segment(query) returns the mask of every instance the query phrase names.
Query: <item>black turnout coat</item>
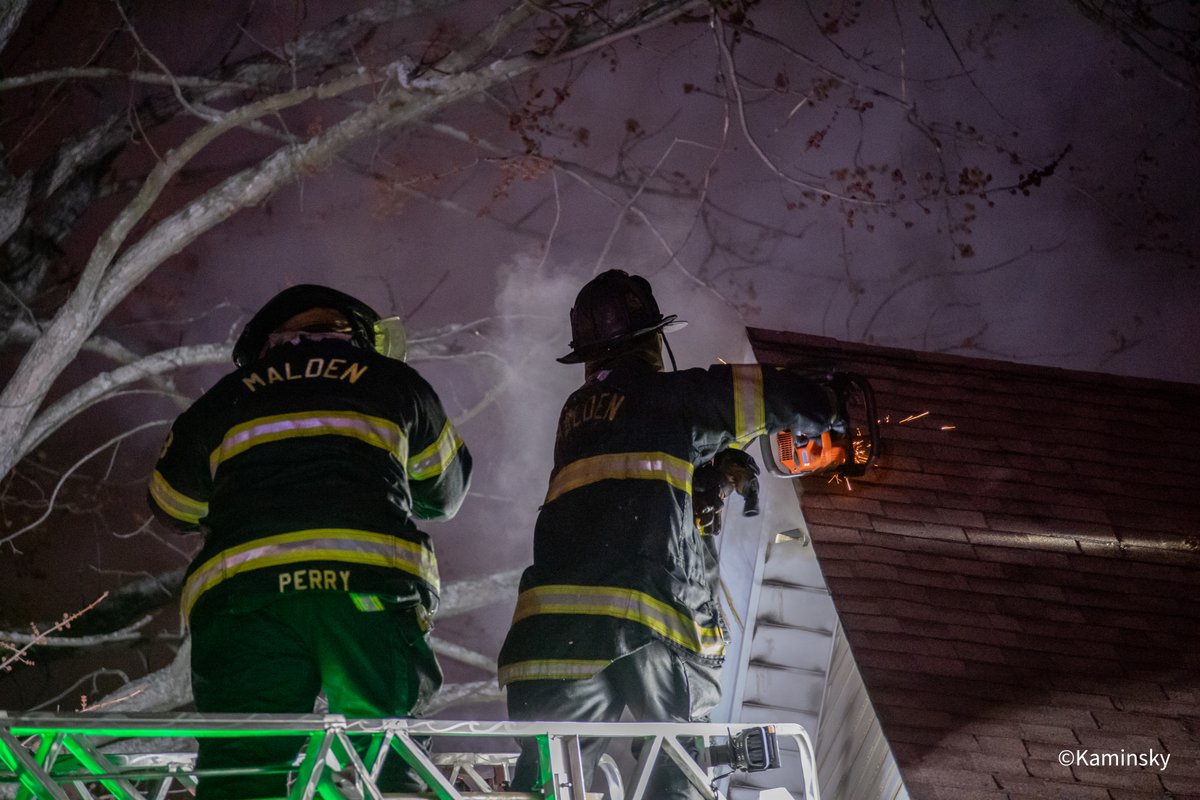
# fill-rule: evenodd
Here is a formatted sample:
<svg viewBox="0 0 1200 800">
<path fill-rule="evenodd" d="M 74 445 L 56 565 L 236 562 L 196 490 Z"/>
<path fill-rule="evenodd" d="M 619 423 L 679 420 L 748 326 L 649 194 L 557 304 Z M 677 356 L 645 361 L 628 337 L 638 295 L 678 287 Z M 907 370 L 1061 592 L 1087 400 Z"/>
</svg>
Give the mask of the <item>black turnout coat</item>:
<svg viewBox="0 0 1200 800">
<path fill-rule="evenodd" d="M 714 576 L 715 562 L 693 524 L 691 485 L 693 470 L 723 448 L 746 445 L 760 435 L 788 427 L 813 436 L 830 428 L 835 410 L 825 388 L 784 370 L 758 365 L 720 365 L 663 373 L 634 358 L 595 374 L 567 400 L 559 417 L 553 471 L 535 528 L 534 563 L 523 574 L 513 622 L 499 658 L 501 686 L 520 680 L 590 678 L 612 661 L 657 638 L 689 659 L 715 666 L 721 662 L 725 645 Z"/>
<path fill-rule="evenodd" d="M 188 569 L 182 603 L 185 616 L 199 603 L 222 602 L 288 592 L 321 591 L 378 594 L 421 601 L 433 610 L 439 588 L 436 558 L 430 538 L 412 520 L 449 518 L 457 511 L 467 491 L 472 460 L 431 386 L 413 368 L 337 336 L 299 335 L 295 340 L 271 348 L 261 359 L 223 378 L 174 422 L 149 485 L 150 505 L 158 517 L 182 529 L 203 531 L 205 544 Z"/>
</svg>

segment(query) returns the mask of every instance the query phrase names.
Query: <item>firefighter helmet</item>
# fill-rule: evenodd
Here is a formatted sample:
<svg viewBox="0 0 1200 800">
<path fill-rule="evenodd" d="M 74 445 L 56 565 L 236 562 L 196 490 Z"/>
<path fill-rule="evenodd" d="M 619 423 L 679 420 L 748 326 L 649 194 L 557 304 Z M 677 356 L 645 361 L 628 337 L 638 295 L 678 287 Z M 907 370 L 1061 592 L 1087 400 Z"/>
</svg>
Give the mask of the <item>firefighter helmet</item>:
<svg viewBox="0 0 1200 800">
<path fill-rule="evenodd" d="M 597 360 L 620 351 L 623 346 L 645 334 L 681 327 L 687 323 L 678 320 L 676 315 L 662 316 L 647 279 L 614 269 L 600 274 L 590 281 L 580 290 L 570 314 L 572 338 L 571 352 L 557 360 L 562 363 L 571 364 Z"/>
<path fill-rule="evenodd" d="M 301 284 L 282 291 L 265 304 L 248 322 L 233 348 L 233 360 L 237 366 L 244 366 L 257 359 L 267 345 L 271 334 L 296 315 L 314 308 L 331 308 L 345 315 L 352 340 L 361 346 L 379 351 L 394 358 L 403 358 L 404 344 L 403 326 L 397 318 L 381 319 L 379 314 L 368 305 L 347 294 L 328 287 L 311 284 Z"/>
</svg>

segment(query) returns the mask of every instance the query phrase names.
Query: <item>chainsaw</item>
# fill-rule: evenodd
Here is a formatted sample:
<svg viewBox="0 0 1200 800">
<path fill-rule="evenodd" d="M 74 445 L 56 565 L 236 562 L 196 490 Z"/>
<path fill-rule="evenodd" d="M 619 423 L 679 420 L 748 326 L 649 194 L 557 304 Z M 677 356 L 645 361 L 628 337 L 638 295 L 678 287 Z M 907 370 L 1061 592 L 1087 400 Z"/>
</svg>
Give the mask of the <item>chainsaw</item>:
<svg viewBox="0 0 1200 800">
<path fill-rule="evenodd" d="M 866 377 L 856 373 L 833 371 L 810 374 L 813 380 L 830 387 L 836 396 L 838 426 L 817 436 L 811 437 L 787 429 L 761 438 L 762 457 L 768 471 L 777 476 L 793 479 L 817 474 L 844 478 L 861 476 L 873 465 L 880 447 L 879 426 L 873 391 Z"/>
</svg>

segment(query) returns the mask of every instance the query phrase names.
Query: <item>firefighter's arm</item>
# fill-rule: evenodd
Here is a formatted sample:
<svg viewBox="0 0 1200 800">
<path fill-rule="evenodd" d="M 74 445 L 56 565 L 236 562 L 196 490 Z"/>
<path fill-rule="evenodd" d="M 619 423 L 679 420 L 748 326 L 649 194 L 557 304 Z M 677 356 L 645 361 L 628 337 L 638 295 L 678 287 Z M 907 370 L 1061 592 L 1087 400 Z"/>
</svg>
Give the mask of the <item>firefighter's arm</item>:
<svg viewBox="0 0 1200 800">
<path fill-rule="evenodd" d="M 839 390 L 835 385 L 833 375 L 828 379 L 819 379 L 810 374 L 803 374 L 781 367 L 759 366 L 763 374 L 763 391 L 765 414 L 765 433 L 775 433 L 786 429 L 809 436 L 816 436 L 844 424 L 840 416 Z"/>
<path fill-rule="evenodd" d="M 744 447 L 759 436 L 788 429 L 810 436 L 817 436 L 839 424 L 837 396 L 833 389 L 807 376 L 785 369 L 755 364 L 715 365 L 703 371 L 705 391 L 689 392 L 701 423 L 695 432 L 697 448 L 702 458 L 708 458 L 726 447 Z"/>
<path fill-rule="evenodd" d="M 184 531 L 198 531 L 200 522 L 208 514 L 208 502 L 212 487 L 207 456 L 204 448 L 191 432 L 187 412 L 175 422 L 166 438 L 148 486 L 148 503 L 155 516 L 164 523 Z"/>
<path fill-rule="evenodd" d="M 418 406 L 416 418 L 409 433 L 409 455 L 406 468 L 413 500 L 413 515 L 421 519 L 434 520 L 451 518 L 457 513 L 468 491 L 472 466 L 472 457 L 452 423 L 448 418 L 437 396 L 428 384 L 417 378 Z"/>
</svg>

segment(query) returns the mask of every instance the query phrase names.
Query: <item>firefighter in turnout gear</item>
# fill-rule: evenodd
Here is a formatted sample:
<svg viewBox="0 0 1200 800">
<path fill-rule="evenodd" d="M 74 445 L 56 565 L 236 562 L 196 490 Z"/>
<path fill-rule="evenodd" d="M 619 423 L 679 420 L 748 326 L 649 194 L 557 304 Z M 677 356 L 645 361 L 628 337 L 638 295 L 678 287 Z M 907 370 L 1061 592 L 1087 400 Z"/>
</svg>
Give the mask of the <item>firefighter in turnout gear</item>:
<svg viewBox="0 0 1200 800">
<path fill-rule="evenodd" d="M 691 505 L 694 471 L 726 448 L 744 446 L 765 433 L 789 426 L 816 436 L 836 424 L 833 397 L 825 387 L 782 370 L 755 365 L 725 365 L 666 372 L 662 365 L 663 332 L 679 324 L 675 316 L 662 316 L 646 279 L 611 269 L 582 287 L 571 312 L 572 350 L 561 363 L 585 363 L 585 383 L 567 399 L 559 419 L 550 484 L 535 526 L 534 563 L 523 574 L 512 624 L 499 658 L 499 681 L 506 689 L 510 718 L 521 720 L 617 721 L 626 708 L 641 721 L 702 721 L 720 698 L 719 672 L 725 646 L 712 553 L 700 539 Z M 650 796 L 662 800 L 699 797 L 673 762 L 661 761 Z M 538 774 L 536 742 L 524 741 L 512 788 L 533 791 L 550 776 Z M 584 743 L 585 775 L 589 781 L 603 749 L 603 739 Z"/>
<path fill-rule="evenodd" d="M 203 546 L 188 570 L 181 602 L 192 636 L 192 678 L 196 708 L 202 712 L 310 713 L 323 690 L 331 712 L 353 717 L 401 717 L 413 715 L 441 686 L 441 671 L 425 637 L 438 599 L 438 574 L 432 541 L 413 521 L 452 518 L 466 496 L 472 460 L 430 385 L 403 360 L 403 327 L 350 296 L 323 286 L 299 285 L 279 293 L 251 319 L 233 348 L 237 370 L 223 378 L 174 422 L 149 485 L 150 504 L 157 516 L 183 530 L 203 532 Z M 284 797 L 287 772 L 300 743 L 269 736 L 253 740 L 201 739 L 198 769 L 271 766 L 276 772 L 252 777 L 200 777 L 199 798 Z M 388 792 L 421 786 L 395 754 L 386 763 L 379 785 Z"/>
</svg>

